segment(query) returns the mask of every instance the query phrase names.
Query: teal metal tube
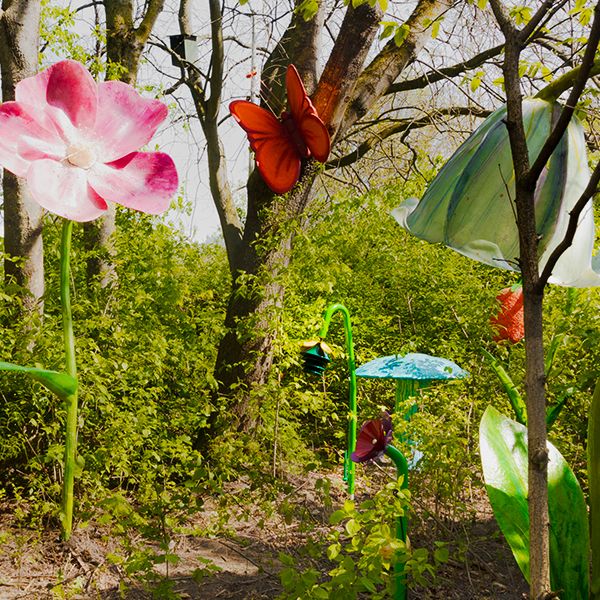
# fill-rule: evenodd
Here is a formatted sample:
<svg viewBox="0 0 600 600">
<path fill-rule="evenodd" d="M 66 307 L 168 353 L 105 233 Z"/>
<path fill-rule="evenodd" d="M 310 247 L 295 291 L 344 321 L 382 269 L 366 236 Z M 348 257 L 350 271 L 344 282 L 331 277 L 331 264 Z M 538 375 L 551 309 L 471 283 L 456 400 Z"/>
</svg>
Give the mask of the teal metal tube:
<svg viewBox="0 0 600 600">
<path fill-rule="evenodd" d="M 318 336 L 324 341 L 327 334 L 332 317 L 337 312 L 342 313 L 345 332 L 346 351 L 348 359 L 349 381 L 349 401 L 347 439 L 347 446 L 344 457 L 344 481 L 347 481 L 348 493 L 352 499 L 354 495 L 355 481 L 355 464 L 351 459 L 351 455 L 354 451 L 356 447 L 357 427 L 357 399 L 356 376 L 356 368 L 350 314 L 347 308 L 339 303 L 329 305 L 324 314 L 324 321 Z"/>
<path fill-rule="evenodd" d="M 401 489 L 408 489 L 408 464 L 404 454 L 393 446 L 388 445 L 385 450 L 385 454 L 394 462 L 397 469 L 398 477 L 403 476 L 403 480 L 401 485 Z M 407 589 L 405 581 L 403 580 L 404 574 L 404 563 L 398 560 L 394 564 L 394 577 L 395 581 L 394 590 L 394 600 L 407 600 Z M 396 538 L 406 543 L 407 537 L 408 519 L 406 513 L 397 518 L 396 527 Z"/>
</svg>

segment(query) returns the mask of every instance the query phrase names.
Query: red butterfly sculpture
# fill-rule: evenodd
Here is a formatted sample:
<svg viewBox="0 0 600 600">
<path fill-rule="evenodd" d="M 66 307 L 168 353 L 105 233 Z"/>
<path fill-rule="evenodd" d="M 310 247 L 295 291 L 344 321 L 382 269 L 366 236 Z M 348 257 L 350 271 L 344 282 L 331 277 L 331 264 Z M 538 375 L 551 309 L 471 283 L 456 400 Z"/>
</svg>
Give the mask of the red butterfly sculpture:
<svg viewBox="0 0 600 600">
<path fill-rule="evenodd" d="M 301 160 L 312 156 L 320 162 L 326 162 L 330 151 L 330 138 L 326 126 L 320 118 L 305 89 L 297 70 L 293 65 L 288 65 L 286 77 L 286 85 L 289 108 L 289 112 L 283 112 L 280 120 L 269 111 L 248 101 L 238 100 L 230 103 L 229 109 L 235 119 L 246 132 L 253 151 L 259 172 L 270 189 L 277 194 L 284 194 L 294 186 L 300 176 Z"/>
</svg>

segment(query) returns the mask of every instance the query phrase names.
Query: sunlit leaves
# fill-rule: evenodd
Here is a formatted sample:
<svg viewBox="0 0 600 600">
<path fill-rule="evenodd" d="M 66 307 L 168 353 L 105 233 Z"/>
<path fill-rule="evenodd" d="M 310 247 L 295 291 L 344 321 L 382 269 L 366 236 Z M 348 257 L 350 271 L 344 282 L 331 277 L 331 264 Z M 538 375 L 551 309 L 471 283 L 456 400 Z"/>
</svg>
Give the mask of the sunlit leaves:
<svg viewBox="0 0 600 600">
<path fill-rule="evenodd" d="M 378 7 L 380 8 L 382 12 L 386 13 L 388 6 L 388 0 L 344 0 L 344 5 L 347 6 L 351 4 L 353 8 L 357 8 L 364 4 L 369 4 L 369 6 L 373 8 Z"/>
<path fill-rule="evenodd" d="M 74 59 L 86 65 L 95 78 L 104 70 L 104 60 L 91 51 L 92 45 L 97 42 L 104 44 L 106 40 L 106 32 L 104 27 L 97 25 L 91 28 L 85 36 L 78 32 L 76 22 L 76 10 L 68 6 L 64 6 L 50 0 L 43 0 L 40 27 L 40 38 L 45 46 L 58 57 Z"/>
<path fill-rule="evenodd" d="M 469 86 L 472 92 L 474 92 L 478 89 L 481 84 L 482 79 L 484 75 L 485 74 L 483 70 L 478 70 L 473 76 L 471 79 L 470 86 Z"/>
<path fill-rule="evenodd" d="M 472 5 L 476 5 L 480 10 L 484 10 L 487 6 L 488 4 L 488 0 L 467 0 L 468 4 Z"/>
<path fill-rule="evenodd" d="M 519 26 L 527 24 L 531 18 L 532 14 L 531 8 L 527 6 L 523 6 L 519 5 L 514 7 L 510 10 L 510 16 L 514 19 L 517 26 Z"/>
<path fill-rule="evenodd" d="M 311 20 L 317 14 L 318 8 L 318 4 L 317 0 L 304 0 L 296 7 L 295 11 L 302 16 L 305 21 Z"/>
<path fill-rule="evenodd" d="M 593 15 L 593 5 L 588 4 L 586 0 L 576 0 L 575 5 L 569 12 L 569 15 L 576 16 L 581 25 L 585 26 L 588 25 Z"/>
<path fill-rule="evenodd" d="M 394 21 L 382 21 L 381 24 L 383 28 L 379 37 L 382 40 L 392 36 L 397 47 L 401 47 L 408 36 L 410 32 L 410 27 L 406 24 L 400 24 Z"/>
</svg>

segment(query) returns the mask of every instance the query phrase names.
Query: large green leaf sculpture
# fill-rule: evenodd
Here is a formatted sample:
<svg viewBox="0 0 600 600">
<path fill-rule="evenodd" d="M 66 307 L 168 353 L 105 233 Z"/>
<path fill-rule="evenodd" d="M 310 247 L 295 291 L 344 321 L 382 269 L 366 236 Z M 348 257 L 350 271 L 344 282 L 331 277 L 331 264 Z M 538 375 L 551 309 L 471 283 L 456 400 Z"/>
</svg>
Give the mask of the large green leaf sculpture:
<svg viewBox="0 0 600 600">
<path fill-rule="evenodd" d="M 431 183 L 422 199 L 409 198 L 391 213 L 401 226 L 416 236 L 433 243 L 442 243 L 471 258 L 495 267 L 518 271 L 519 240 L 515 216 L 515 179 L 506 120 L 506 105 L 489 116 L 454 154 Z M 562 240 L 565 234 L 571 210 L 589 180 L 586 145 L 583 128 L 579 120 L 574 117 L 547 164 L 535 190 L 536 224 L 539 237 L 539 264 L 543 267 L 551 253 Z M 595 236 L 593 210 L 591 200 L 580 217 L 573 243 L 557 262 L 549 282 L 574 287 L 600 286 L 600 260 L 592 259 Z M 530 161 L 536 158 L 548 137 L 561 110 L 561 104 L 528 97 L 523 102 L 523 119 Z"/>
<path fill-rule="evenodd" d="M 528 489 L 527 428 L 520 424 L 502 415 L 492 407 L 487 407 L 480 424 L 480 449 L 485 482 L 489 498 L 497 521 L 525 578 L 529 581 L 529 540 Z M 549 456 L 548 473 L 550 532 L 551 584 L 563 600 L 587 600 L 589 587 L 589 539 L 587 510 L 582 491 L 573 473 L 562 456 L 552 444 L 548 443 Z"/>
<path fill-rule="evenodd" d="M 600 600 L 600 378 L 596 384 L 589 412 L 588 421 L 587 453 L 588 461 L 588 478 L 590 513 L 590 529 L 592 560 L 591 579 L 591 600 Z"/>
</svg>

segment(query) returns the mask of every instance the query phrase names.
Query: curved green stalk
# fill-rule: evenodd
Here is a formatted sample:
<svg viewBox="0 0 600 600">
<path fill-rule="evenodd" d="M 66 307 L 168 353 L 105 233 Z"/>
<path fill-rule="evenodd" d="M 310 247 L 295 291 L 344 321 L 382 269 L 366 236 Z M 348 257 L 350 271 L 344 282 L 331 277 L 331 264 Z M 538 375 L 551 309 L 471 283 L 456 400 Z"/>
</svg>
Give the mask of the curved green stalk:
<svg viewBox="0 0 600 600">
<path fill-rule="evenodd" d="M 488 359 L 490 365 L 498 377 L 504 388 L 513 409 L 517 421 L 521 424 L 527 425 L 527 412 L 525 402 L 519 391 L 512 380 L 510 376 L 496 358 L 489 352 L 483 349 L 483 353 Z"/>
<path fill-rule="evenodd" d="M 346 351 L 348 359 L 349 379 L 349 401 L 347 447 L 344 457 L 344 479 L 347 483 L 349 496 L 354 497 L 355 477 L 355 463 L 352 462 L 351 455 L 354 451 L 356 447 L 357 426 L 356 377 L 356 368 L 350 318 L 350 314 L 346 307 L 339 303 L 329 305 L 324 315 L 324 322 L 319 333 L 320 338 L 324 339 L 327 334 L 331 319 L 336 312 L 341 312 L 343 317 L 345 332 Z"/>
<path fill-rule="evenodd" d="M 401 485 L 401 489 L 408 489 L 408 464 L 404 454 L 393 446 L 388 445 L 385 450 L 385 454 L 394 462 L 397 469 L 398 477 L 402 476 L 403 480 Z M 396 561 L 394 565 L 394 578 L 395 576 L 394 597 L 395 600 L 406 600 L 407 596 L 407 589 L 405 581 L 403 581 L 404 567 L 404 562 Z M 397 518 L 396 529 L 396 537 L 406 544 L 407 536 L 408 519 L 406 513 Z"/>
<path fill-rule="evenodd" d="M 66 427 L 63 492 L 61 522 L 62 520 L 62 536 L 65 541 L 69 540 L 72 531 L 73 511 L 73 496 L 77 439 L 77 390 L 66 397 Z M 70 296 L 70 259 L 71 241 L 73 222 L 65 218 L 63 225 L 61 243 L 60 272 L 60 289 L 63 324 L 63 334 L 65 351 L 66 373 L 76 380 L 77 376 L 75 356 L 75 348 Z"/>
</svg>

